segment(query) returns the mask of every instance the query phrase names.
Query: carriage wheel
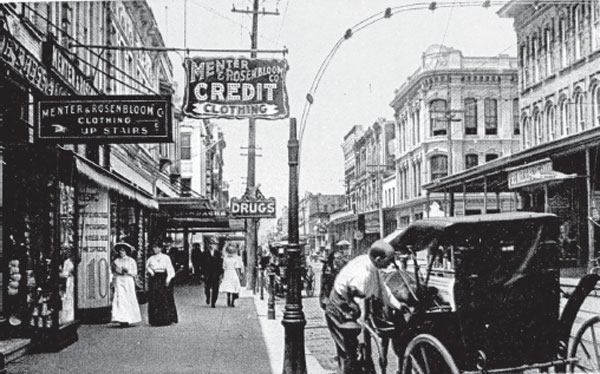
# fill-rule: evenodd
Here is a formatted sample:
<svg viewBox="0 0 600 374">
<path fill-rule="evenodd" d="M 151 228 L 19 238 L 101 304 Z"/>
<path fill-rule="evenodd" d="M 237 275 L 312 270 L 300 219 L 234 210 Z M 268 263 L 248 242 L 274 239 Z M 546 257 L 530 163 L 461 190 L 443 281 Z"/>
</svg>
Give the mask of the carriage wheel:
<svg viewBox="0 0 600 374">
<path fill-rule="evenodd" d="M 456 374 L 460 373 L 451 355 L 441 342 L 436 338 L 428 334 L 421 334 L 410 341 L 405 351 L 402 369 L 402 374 L 435 374 L 439 373 Z"/>
<path fill-rule="evenodd" d="M 587 320 L 579 329 L 575 337 L 569 353 L 569 357 L 578 359 L 578 362 L 570 365 L 570 373 L 600 373 L 600 316 L 596 316 Z"/>
</svg>

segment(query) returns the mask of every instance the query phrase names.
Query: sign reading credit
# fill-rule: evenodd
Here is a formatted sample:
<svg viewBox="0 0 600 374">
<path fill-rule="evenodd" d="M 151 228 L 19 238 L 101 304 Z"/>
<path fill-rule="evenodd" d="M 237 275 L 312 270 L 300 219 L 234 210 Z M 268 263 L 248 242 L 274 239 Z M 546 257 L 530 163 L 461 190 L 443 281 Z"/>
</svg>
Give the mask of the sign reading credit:
<svg viewBox="0 0 600 374">
<path fill-rule="evenodd" d="M 287 118 L 289 111 L 285 79 L 288 68 L 287 61 L 278 59 L 253 59 L 240 57 L 220 58 L 208 58 L 197 57 L 185 59 L 184 63 L 186 79 L 183 109 L 184 114 L 198 118 L 233 118 L 237 119 L 252 118 L 273 120 Z"/>
<path fill-rule="evenodd" d="M 108 97 L 92 96 L 46 97 L 38 102 L 38 117 L 37 140 L 61 143 L 84 143 L 88 142 L 125 143 L 140 143 L 144 142 L 155 143 L 172 141 L 171 128 L 171 97 L 126 95 Z"/>
</svg>

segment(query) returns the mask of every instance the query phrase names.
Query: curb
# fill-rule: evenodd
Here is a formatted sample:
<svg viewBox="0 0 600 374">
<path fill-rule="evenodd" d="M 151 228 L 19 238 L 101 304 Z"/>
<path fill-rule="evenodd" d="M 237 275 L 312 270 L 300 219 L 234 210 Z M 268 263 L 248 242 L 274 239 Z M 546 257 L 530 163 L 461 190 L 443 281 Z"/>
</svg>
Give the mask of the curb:
<svg viewBox="0 0 600 374">
<path fill-rule="evenodd" d="M 263 334 L 264 339 L 266 344 L 271 366 L 272 373 L 277 374 L 282 372 L 284 357 L 284 350 L 285 332 L 281 323 L 283 312 L 282 310 L 276 310 L 275 320 L 270 320 L 267 318 L 268 298 L 268 294 L 264 294 L 264 300 L 260 300 L 260 294 L 255 295 L 252 291 L 243 288 L 240 297 L 251 297 L 253 298 L 256 311 Z M 307 373 L 314 374 L 330 374 L 331 371 L 324 369 L 319 363 L 314 355 L 307 349 L 305 344 L 306 367 Z"/>
</svg>

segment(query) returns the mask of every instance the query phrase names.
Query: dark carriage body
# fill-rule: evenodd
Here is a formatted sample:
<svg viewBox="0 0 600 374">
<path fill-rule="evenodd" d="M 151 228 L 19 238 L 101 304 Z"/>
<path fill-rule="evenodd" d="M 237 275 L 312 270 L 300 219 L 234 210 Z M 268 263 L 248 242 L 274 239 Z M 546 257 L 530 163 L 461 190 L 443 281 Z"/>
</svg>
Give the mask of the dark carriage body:
<svg viewBox="0 0 600 374">
<path fill-rule="evenodd" d="M 407 344 L 410 338 L 422 333 L 432 334 L 444 344 L 461 370 L 476 370 L 477 362 L 481 363 L 481 357 L 485 357 L 485 365 L 488 369 L 514 367 L 535 363 L 548 362 L 556 359 L 559 348 L 560 333 L 559 308 L 560 298 L 557 238 L 559 234 L 558 219 L 552 214 L 524 212 L 514 212 L 476 216 L 433 218 L 415 222 L 396 236 L 386 238 L 397 250 L 427 251 L 430 265 L 438 254 L 451 252 L 454 275 L 450 291 L 451 299 L 447 307 L 433 309 L 423 306 L 403 329 L 401 341 Z"/>
</svg>

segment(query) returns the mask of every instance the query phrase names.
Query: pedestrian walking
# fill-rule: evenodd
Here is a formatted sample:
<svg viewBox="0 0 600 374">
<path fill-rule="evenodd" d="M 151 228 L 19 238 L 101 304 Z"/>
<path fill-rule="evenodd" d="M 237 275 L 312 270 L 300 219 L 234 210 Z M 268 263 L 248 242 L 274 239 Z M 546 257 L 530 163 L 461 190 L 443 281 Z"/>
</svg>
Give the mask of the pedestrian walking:
<svg viewBox="0 0 600 374">
<path fill-rule="evenodd" d="M 136 297 L 135 282 L 137 275 L 137 262 L 130 256 L 134 249 L 132 246 L 125 242 L 115 243 L 115 250 L 118 254 L 112 265 L 114 292 L 112 304 L 112 312 L 111 320 L 120 324 L 121 327 L 126 327 L 132 324 L 140 322 L 142 320 L 138 302 Z"/>
<path fill-rule="evenodd" d="M 227 293 L 227 307 L 235 307 L 235 301 L 239 296 L 241 285 L 242 269 L 243 265 L 241 257 L 238 255 L 236 246 L 232 243 L 228 243 L 225 250 L 226 254 L 225 258 L 223 260 L 223 268 L 224 270 L 223 281 L 221 285 L 221 291 Z"/>
<path fill-rule="evenodd" d="M 149 276 L 148 315 L 148 320 L 151 326 L 160 326 L 178 322 L 177 312 L 173 292 L 173 286 L 172 281 L 175 275 L 175 271 L 169 256 L 163 253 L 161 245 L 156 242 L 153 246 L 154 255 L 149 258 L 146 265 L 146 270 Z"/>
<path fill-rule="evenodd" d="M 194 275 L 198 282 L 201 280 L 201 272 L 202 258 L 203 254 L 200 247 L 200 243 L 196 242 L 195 241 L 192 245 L 191 258 L 193 269 Z"/>
<path fill-rule="evenodd" d="M 212 308 L 214 308 L 218 297 L 220 283 L 224 272 L 222 255 L 218 248 L 218 239 L 215 237 L 208 237 L 207 243 L 208 245 L 208 250 L 205 256 L 205 287 L 206 305 L 210 304 Z"/>
</svg>

